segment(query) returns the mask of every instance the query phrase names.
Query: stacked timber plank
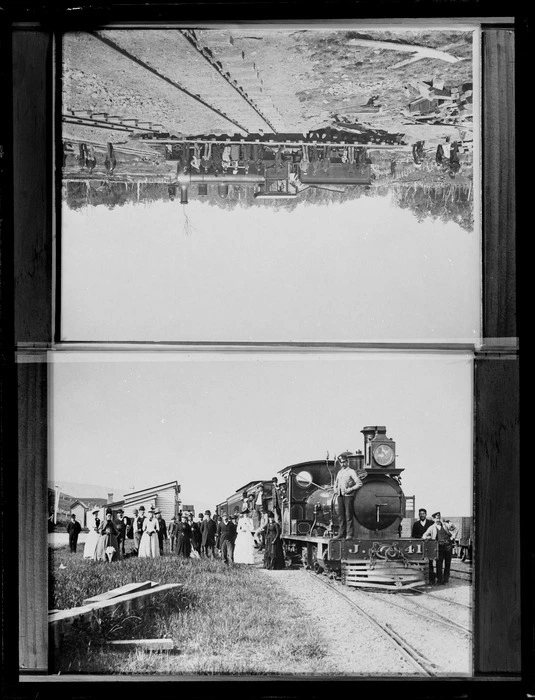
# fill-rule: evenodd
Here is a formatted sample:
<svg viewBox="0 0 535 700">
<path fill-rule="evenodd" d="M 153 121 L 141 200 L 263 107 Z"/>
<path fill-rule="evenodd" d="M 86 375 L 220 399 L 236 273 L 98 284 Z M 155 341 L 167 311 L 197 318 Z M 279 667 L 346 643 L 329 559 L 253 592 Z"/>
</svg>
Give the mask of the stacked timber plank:
<svg viewBox="0 0 535 700">
<path fill-rule="evenodd" d="M 74 622 L 82 620 L 91 623 L 97 619 L 100 612 L 128 612 L 140 608 L 150 599 L 183 586 L 179 583 L 159 584 L 152 581 L 146 581 L 139 583 L 132 583 L 84 600 L 82 606 L 64 610 L 50 610 L 48 617 L 50 638 L 54 640 L 55 649 L 59 647 L 63 634 Z M 140 642 L 141 640 L 129 640 Z"/>
</svg>

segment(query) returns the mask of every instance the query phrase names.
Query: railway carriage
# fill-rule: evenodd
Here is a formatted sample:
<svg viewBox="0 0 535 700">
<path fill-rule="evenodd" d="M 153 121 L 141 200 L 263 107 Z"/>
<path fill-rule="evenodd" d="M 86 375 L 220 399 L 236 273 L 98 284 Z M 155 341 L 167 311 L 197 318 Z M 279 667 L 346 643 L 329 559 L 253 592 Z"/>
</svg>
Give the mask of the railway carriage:
<svg viewBox="0 0 535 700">
<path fill-rule="evenodd" d="M 237 489 L 229 498 L 216 506 L 216 511 L 219 516 L 226 512 L 229 517 L 240 513 L 242 509 L 243 497 L 244 493 L 255 498 L 257 487 L 262 484 L 264 492 L 264 505 L 267 510 L 271 509 L 272 498 L 271 496 L 272 482 L 267 480 L 254 480 Z"/>
</svg>

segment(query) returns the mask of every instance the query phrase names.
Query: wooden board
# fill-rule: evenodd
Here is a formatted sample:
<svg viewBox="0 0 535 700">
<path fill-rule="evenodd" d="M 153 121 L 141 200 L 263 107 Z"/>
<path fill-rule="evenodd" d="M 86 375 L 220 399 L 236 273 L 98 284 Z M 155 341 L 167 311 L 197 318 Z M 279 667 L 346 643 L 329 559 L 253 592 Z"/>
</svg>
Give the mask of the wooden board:
<svg viewBox="0 0 535 700">
<path fill-rule="evenodd" d="M 153 584 L 150 580 L 139 583 L 132 583 L 110 590 L 98 595 L 88 598 L 83 601 L 83 605 L 87 605 L 108 600 L 132 593 L 152 588 Z"/>
<path fill-rule="evenodd" d="M 159 585 L 148 589 L 126 594 L 106 600 L 103 600 L 74 608 L 60 611 L 52 614 L 48 616 L 48 622 L 52 625 L 57 623 L 68 621 L 104 610 L 113 609 L 122 606 L 126 607 L 133 603 L 138 603 L 149 597 L 153 597 L 183 586 L 179 583 L 172 583 Z"/>
<path fill-rule="evenodd" d="M 136 639 L 132 640 L 116 640 L 107 642 L 109 646 L 116 650 L 122 650 L 129 651 L 133 649 L 140 649 L 148 651 L 171 651 L 174 647 L 174 643 L 172 639 Z"/>
</svg>

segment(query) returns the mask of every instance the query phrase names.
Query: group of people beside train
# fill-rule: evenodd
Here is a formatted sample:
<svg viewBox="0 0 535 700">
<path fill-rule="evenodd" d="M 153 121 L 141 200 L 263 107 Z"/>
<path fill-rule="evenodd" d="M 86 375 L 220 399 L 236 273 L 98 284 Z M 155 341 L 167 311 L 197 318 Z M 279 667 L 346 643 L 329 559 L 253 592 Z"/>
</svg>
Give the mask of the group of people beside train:
<svg viewBox="0 0 535 700">
<path fill-rule="evenodd" d="M 158 558 L 168 552 L 182 558 L 222 558 L 225 564 L 255 564 L 255 548 L 264 552 L 264 567 L 270 569 L 284 568 L 284 556 L 282 546 L 280 520 L 280 506 L 277 514 L 270 511 L 262 514 L 262 527 L 257 527 L 251 510 L 242 507 L 241 513 L 230 516 L 226 513 L 220 515 L 207 510 L 196 519 L 192 513 L 180 512 L 177 518 L 173 516 L 167 524 L 159 508 L 141 506 L 133 511 L 133 518 L 126 517 L 122 509 L 117 510 L 115 519 L 111 509 L 107 508 L 103 522 L 99 516 L 99 508 L 92 512 L 93 519 L 84 546 L 84 558 L 111 562 L 119 560 L 126 555 L 126 539 L 133 540 L 129 555 L 141 558 Z M 81 527 L 74 513 L 67 527 L 70 551 L 75 554 Z"/>
<path fill-rule="evenodd" d="M 161 510 L 151 507 L 147 510 L 142 505 L 139 510 L 133 509 L 134 518 L 127 517 L 122 509 L 117 510 L 115 518 L 111 509 L 107 507 L 103 521 L 99 518 L 100 510 L 96 508 L 92 513 L 93 520 L 89 525 L 89 530 L 84 547 L 84 557 L 96 560 L 115 561 L 125 556 L 126 552 L 126 540 L 133 540 L 132 553 L 141 558 L 152 558 L 160 556 L 164 553 L 164 542 L 168 537 L 168 527 L 161 514 Z M 76 551 L 76 546 L 71 547 L 71 551 Z M 73 514 L 71 521 L 76 518 Z"/>
<path fill-rule="evenodd" d="M 432 520 L 427 517 L 427 510 L 423 508 L 419 510 L 419 518 L 413 523 L 411 535 L 413 538 L 424 539 L 430 539 L 436 541 L 438 546 L 437 560 L 429 559 L 429 581 L 430 585 L 446 585 L 449 581 L 451 562 L 453 555 L 453 549 L 458 536 L 457 528 L 453 524 L 447 520 L 442 518 L 441 512 L 438 511 L 432 514 Z"/>
<path fill-rule="evenodd" d="M 197 174 L 223 175 L 254 174 L 263 175 L 271 168 L 277 170 L 286 164 L 290 165 L 291 172 L 298 175 L 316 174 L 322 171 L 327 172 L 333 163 L 343 163 L 355 169 L 372 162 L 366 146 L 325 144 L 267 145 L 260 143 L 239 143 L 185 142 L 174 147 L 178 151 L 177 164 L 177 176 L 188 173 Z"/>
</svg>

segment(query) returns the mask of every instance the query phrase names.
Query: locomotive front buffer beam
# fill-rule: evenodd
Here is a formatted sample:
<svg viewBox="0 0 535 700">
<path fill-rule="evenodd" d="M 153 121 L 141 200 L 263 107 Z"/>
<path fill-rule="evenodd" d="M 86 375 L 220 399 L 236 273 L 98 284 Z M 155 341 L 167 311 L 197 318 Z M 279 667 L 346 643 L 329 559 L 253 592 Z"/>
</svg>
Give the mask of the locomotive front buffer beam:
<svg viewBox="0 0 535 700">
<path fill-rule="evenodd" d="M 285 543 L 303 550 L 303 562 L 307 568 L 335 572 L 340 575 L 343 583 L 351 587 L 373 588 L 397 591 L 425 585 L 425 571 L 429 560 L 437 557 L 437 543 L 431 540 L 407 539 L 334 540 L 330 538 L 295 536 Z"/>
</svg>

